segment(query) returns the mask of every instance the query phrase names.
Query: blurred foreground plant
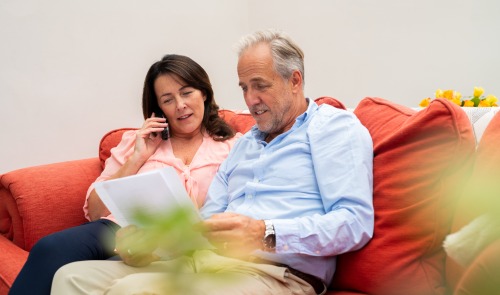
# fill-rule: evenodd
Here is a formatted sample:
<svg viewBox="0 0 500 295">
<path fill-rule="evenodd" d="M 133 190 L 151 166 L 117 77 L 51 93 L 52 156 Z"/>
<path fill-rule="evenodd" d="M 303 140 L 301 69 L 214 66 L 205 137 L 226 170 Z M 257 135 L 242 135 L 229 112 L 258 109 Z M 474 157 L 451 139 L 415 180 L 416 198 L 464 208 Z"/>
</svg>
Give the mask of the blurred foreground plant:
<svg viewBox="0 0 500 295">
<path fill-rule="evenodd" d="M 208 241 L 202 236 L 202 230 L 198 224 L 200 220 L 191 207 L 180 207 L 166 211 L 165 214 L 152 215 L 144 211 L 136 210 L 134 218 L 140 226 L 146 230 L 151 241 L 152 245 L 142 245 L 146 248 L 150 248 L 153 244 L 157 247 L 169 257 L 174 257 L 187 254 L 196 249 L 205 249 L 209 246 Z"/>
<path fill-rule="evenodd" d="M 202 249 L 213 248 L 204 237 L 202 233 L 202 229 L 199 224 L 200 219 L 196 214 L 192 207 L 179 207 L 168 210 L 161 214 L 155 214 L 139 209 L 134 212 L 134 220 L 139 233 L 134 235 L 132 239 L 122 239 L 119 247 L 131 255 L 130 257 L 136 257 L 138 262 L 143 257 L 149 257 L 153 254 L 168 262 L 164 264 L 165 270 L 165 278 L 160 281 L 158 288 L 162 289 L 162 293 L 169 294 L 191 294 L 192 281 L 186 279 L 186 274 L 193 273 L 190 269 L 191 265 L 189 261 L 190 257 L 194 250 Z M 138 267 L 148 265 L 151 260 L 142 265 L 137 263 L 131 264 Z"/>
</svg>

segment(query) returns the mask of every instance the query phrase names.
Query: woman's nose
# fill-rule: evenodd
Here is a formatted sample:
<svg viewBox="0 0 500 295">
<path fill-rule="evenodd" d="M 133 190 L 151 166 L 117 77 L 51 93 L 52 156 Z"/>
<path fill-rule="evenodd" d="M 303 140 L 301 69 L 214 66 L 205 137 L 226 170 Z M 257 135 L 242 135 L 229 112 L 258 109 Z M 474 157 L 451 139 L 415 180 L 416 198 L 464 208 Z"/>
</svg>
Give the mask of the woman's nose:
<svg viewBox="0 0 500 295">
<path fill-rule="evenodd" d="M 186 106 L 186 105 L 183 99 L 181 98 L 177 98 L 176 101 L 177 109 L 180 110 L 184 109 Z"/>
</svg>

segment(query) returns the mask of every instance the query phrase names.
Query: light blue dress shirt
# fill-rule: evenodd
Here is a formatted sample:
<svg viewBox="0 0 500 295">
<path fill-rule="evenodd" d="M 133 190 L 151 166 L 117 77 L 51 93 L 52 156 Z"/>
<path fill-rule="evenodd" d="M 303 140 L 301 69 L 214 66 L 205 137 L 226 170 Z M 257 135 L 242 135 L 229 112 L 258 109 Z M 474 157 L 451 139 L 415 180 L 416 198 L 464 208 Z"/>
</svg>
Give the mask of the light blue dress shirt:
<svg viewBox="0 0 500 295">
<path fill-rule="evenodd" d="M 373 183 L 373 146 L 371 138 L 367 130 L 351 112 L 341 110 L 325 104 L 320 106 L 308 99 L 308 110 L 299 116 L 290 130 L 278 136 L 268 143 L 264 140 L 267 134 L 260 132 L 255 126 L 237 141 L 227 158 L 221 165 L 209 189 L 206 203 L 201 209 L 202 218 L 207 218 L 216 213 L 225 212 L 232 212 L 258 219 L 270 219 L 274 223 L 276 235 L 276 253 L 256 251 L 255 255 L 274 261 L 286 264 L 303 272 L 314 275 L 322 279 L 328 284 L 333 276 L 336 265 L 336 255 L 358 249 L 367 243 L 373 234 L 374 218 L 372 197 Z"/>
</svg>

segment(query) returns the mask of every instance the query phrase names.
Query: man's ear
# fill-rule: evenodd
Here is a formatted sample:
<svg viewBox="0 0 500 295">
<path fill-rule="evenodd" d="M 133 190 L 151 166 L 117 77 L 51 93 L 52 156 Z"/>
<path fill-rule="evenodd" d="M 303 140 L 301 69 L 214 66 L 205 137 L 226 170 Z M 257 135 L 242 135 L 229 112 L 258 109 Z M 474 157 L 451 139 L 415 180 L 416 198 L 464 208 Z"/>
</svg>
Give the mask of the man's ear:
<svg viewBox="0 0 500 295">
<path fill-rule="evenodd" d="M 290 82 L 292 87 L 292 91 L 295 92 L 299 91 L 298 90 L 302 91 L 302 87 L 303 81 L 301 72 L 297 70 L 295 70 L 292 74 L 290 78 Z"/>
</svg>

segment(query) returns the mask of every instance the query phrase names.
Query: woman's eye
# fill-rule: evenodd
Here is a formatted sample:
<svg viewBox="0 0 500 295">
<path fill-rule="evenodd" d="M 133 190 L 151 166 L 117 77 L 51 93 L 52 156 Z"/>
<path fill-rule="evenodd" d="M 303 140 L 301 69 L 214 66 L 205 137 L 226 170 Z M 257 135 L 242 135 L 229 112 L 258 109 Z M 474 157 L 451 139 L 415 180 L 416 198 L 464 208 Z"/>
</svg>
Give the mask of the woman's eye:
<svg viewBox="0 0 500 295">
<path fill-rule="evenodd" d="M 192 93 L 194 92 L 192 91 L 188 91 L 181 94 L 184 96 L 188 96 Z"/>
<path fill-rule="evenodd" d="M 168 98 L 164 100 L 165 105 L 166 104 L 168 104 L 174 101 L 173 100 L 172 98 Z"/>
</svg>

